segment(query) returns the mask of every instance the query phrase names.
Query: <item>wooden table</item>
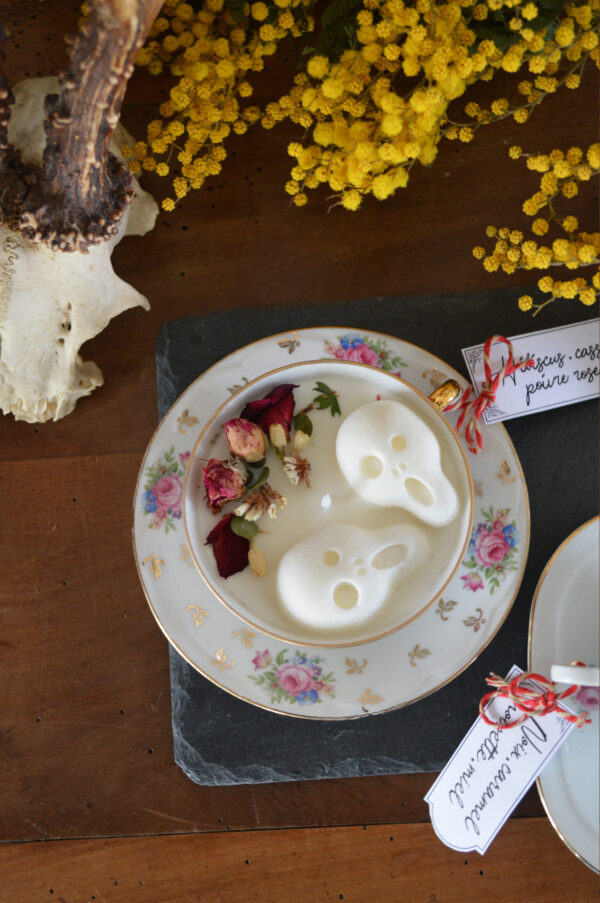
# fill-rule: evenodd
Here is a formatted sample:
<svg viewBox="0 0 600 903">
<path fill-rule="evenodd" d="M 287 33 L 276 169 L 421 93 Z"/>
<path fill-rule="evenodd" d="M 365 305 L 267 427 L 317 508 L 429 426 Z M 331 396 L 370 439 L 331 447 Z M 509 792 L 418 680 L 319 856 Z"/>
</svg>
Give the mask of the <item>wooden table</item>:
<svg viewBox="0 0 600 903">
<path fill-rule="evenodd" d="M 159 326 L 167 319 L 228 309 L 315 303 L 378 295 L 487 289 L 529 282 L 526 276 L 488 275 L 470 253 L 490 223 L 523 227 L 522 200 L 535 189 L 536 176 L 508 158 L 507 148 L 516 142 L 533 152 L 597 141 L 598 75 L 590 71 L 581 90 L 550 96 L 526 127 L 509 122 L 483 129 L 471 146 L 444 143 L 432 169 L 415 169 L 409 187 L 388 203 L 368 202 L 360 213 L 329 212 L 323 194 L 298 211 L 283 191 L 289 168 L 285 147 L 297 134 L 286 125 L 267 133 L 258 127 L 233 143 L 222 174 L 188 199 L 175 214 L 161 214 L 152 233 L 123 241 L 112 257 L 117 273 L 149 297 L 153 309 L 127 311 L 84 348 L 84 357 L 98 362 L 106 382 L 61 422 L 31 425 L 0 418 L 2 734 L 0 902 L 157 901 L 161 903 L 275 901 L 462 901 L 589 901 L 598 899 L 600 880 L 564 847 L 545 816 L 534 788 L 526 797 L 485 856 L 460 854 L 444 847 L 432 831 L 423 797 L 435 778 L 426 774 L 215 788 L 197 787 L 173 764 L 167 645 L 144 600 L 131 550 L 131 501 L 141 457 L 156 424 L 154 353 Z M 77 5 L 71 2 L 4 3 L 1 8 L 15 35 L 6 55 L 10 79 L 56 73 L 66 58 L 61 36 L 76 22 Z M 138 73 L 129 87 L 122 120 L 138 138 L 164 83 Z M 502 76 L 479 91 L 478 99 L 503 95 L 514 79 Z M 594 229 L 597 201 L 590 190 L 579 204 Z M 264 101 L 278 89 L 275 81 L 260 77 L 258 93 Z M 283 57 L 277 64 L 282 75 L 293 72 L 293 59 Z M 159 198 L 164 188 L 157 178 L 143 182 Z"/>
</svg>

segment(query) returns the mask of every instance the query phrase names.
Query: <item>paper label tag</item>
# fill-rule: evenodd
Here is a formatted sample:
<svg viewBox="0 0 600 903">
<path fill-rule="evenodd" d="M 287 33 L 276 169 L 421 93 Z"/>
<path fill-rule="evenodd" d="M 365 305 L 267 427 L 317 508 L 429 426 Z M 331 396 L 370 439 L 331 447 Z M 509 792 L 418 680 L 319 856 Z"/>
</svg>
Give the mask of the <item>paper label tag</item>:
<svg viewBox="0 0 600 903">
<path fill-rule="evenodd" d="M 497 391 L 496 402 L 484 410 L 483 419 L 489 424 L 585 400 L 597 396 L 600 391 L 600 365 L 599 320 L 595 319 L 560 327 L 511 337 L 515 362 L 530 358 L 534 358 L 534 365 L 517 371 L 503 380 Z M 474 387 L 480 392 L 485 379 L 482 344 L 463 349 L 462 352 Z M 507 361 L 507 346 L 503 343 L 495 343 L 492 347 L 490 357 L 492 373 L 496 374 Z"/>
<path fill-rule="evenodd" d="M 520 725 L 509 730 L 503 730 L 486 724 L 481 717 L 477 719 L 425 797 L 429 805 L 431 822 L 438 837 L 452 849 L 465 852 L 475 850 L 483 854 L 502 826 L 551 757 L 559 748 L 575 725 L 554 712 L 543 716 L 530 716 Z M 492 720 L 507 724 L 517 720 L 521 714 L 508 699 L 496 697 L 485 708 L 486 715 Z M 513 665 L 506 679 L 510 680 L 524 671 Z"/>
</svg>

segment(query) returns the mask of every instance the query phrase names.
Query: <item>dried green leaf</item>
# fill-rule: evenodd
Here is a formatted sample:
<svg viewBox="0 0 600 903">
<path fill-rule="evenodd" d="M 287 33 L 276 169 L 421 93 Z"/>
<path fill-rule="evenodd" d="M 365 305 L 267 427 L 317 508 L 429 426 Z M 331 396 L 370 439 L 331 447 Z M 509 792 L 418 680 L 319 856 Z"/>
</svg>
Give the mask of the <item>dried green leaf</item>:
<svg viewBox="0 0 600 903">
<path fill-rule="evenodd" d="M 293 422 L 295 429 L 304 432 L 307 436 L 312 436 L 313 430 L 313 425 L 311 420 L 308 415 L 300 411 L 294 418 Z"/>
<path fill-rule="evenodd" d="M 255 522 L 246 520 L 244 517 L 238 516 L 234 516 L 230 522 L 231 529 L 235 534 L 245 539 L 252 540 L 258 531 L 258 527 Z"/>
<path fill-rule="evenodd" d="M 341 415 L 341 411 L 337 397 L 337 393 L 328 386 L 322 382 L 317 381 L 316 386 L 313 391 L 320 393 L 315 398 L 313 403 L 318 409 L 323 410 L 329 408 L 332 417 L 337 414 Z"/>
<path fill-rule="evenodd" d="M 248 491 L 253 490 L 264 484 L 268 479 L 270 471 L 268 466 L 266 466 L 255 476 L 253 476 L 251 481 L 246 487 Z"/>
</svg>

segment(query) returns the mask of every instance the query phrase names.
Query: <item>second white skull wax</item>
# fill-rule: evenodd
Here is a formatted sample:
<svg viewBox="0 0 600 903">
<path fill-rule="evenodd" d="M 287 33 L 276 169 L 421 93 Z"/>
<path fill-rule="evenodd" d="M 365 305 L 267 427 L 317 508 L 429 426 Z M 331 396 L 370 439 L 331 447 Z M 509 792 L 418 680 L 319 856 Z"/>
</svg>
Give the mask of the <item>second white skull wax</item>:
<svg viewBox="0 0 600 903">
<path fill-rule="evenodd" d="M 439 527 L 450 523 L 458 513 L 458 499 L 456 491 L 442 470 L 440 445 L 435 434 L 423 420 L 405 405 L 397 401 L 379 400 L 361 406 L 351 413 L 340 426 L 336 442 L 336 455 L 342 473 L 354 491 L 368 502 L 380 506 L 397 506 L 410 512 L 428 525 Z"/>
<path fill-rule="evenodd" d="M 277 589 L 284 608 L 295 620 L 321 630 L 338 629 L 360 624 L 372 617 L 382 608 L 396 582 L 425 563 L 429 555 L 430 547 L 427 538 L 419 528 L 404 524 L 398 524 L 375 530 L 366 530 L 350 525 L 334 525 L 317 532 L 292 546 L 282 558 L 277 575 Z"/>
</svg>

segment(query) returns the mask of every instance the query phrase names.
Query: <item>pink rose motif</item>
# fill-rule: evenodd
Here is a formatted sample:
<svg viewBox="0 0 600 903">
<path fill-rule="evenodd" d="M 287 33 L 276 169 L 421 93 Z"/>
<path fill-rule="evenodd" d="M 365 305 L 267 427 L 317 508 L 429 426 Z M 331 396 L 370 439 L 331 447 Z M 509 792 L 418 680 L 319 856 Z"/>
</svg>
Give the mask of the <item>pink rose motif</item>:
<svg viewBox="0 0 600 903">
<path fill-rule="evenodd" d="M 508 509 L 498 509 L 494 518 L 491 523 L 492 529 L 502 529 L 506 524 L 508 513 Z"/>
<path fill-rule="evenodd" d="M 269 665 L 272 661 L 272 657 L 270 654 L 269 650 L 265 650 L 262 652 L 258 651 L 252 661 L 256 670 L 261 669 Z"/>
<path fill-rule="evenodd" d="M 346 349 L 340 348 L 341 353 L 336 352 L 336 357 L 347 360 L 359 362 L 373 366 L 378 366 L 379 360 L 377 353 L 366 344 L 362 344 L 355 347 L 350 347 Z"/>
<path fill-rule="evenodd" d="M 168 513 L 167 509 L 163 509 L 159 507 L 153 513 L 150 525 L 151 528 L 160 528 L 165 520 L 167 519 Z"/>
<path fill-rule="evenodd" d="M 585 708 L 596 708 L 600 703 L 600 688 L 596 687 L 583 686 L 575 693 L 575 699 Z"/>
<path fill-rule="evenodd" d="M 175 474 L 162 476 L 157 482 L 152 489 L 152 493 L 160 510 L 166 512 L 170 509 L 174 516 L 181 513 L 182 488 L 183 489 L 181 477 Z"/>
<path fill-rule="evenodd" d="M 187 462 L 190 456 L 190 451 L 188 451 L 184 453 L 179 453 L 179 458 L 181 463 L 184 464 Z"/>
<path fill-rule="evenodd" d="M 276 675 L 280 686 L 285 692 L 295 696 L 310 689 L 312 684 L 312 678 L 309 670 L 301 665 L 288 664 L 279 669 Z"/>
<path fill-rule="evenodd" d="M 463 588 L 472 590 L 473 592 L 484 587 L 483 581 L 480 575 L 471 573 L 464 575 L 459 578 L 465 583 Z"/>
<path fill-rule="evenodd" d="M 510 550 L 510 547 L 501 530 L 491 530 L 491 531 L 479 534 L 477 538 L 477 543 L 474 554 L 476 560 L 479 565 L 487 567 L 492 567 L 498 565 L 505 557 Z"/>
</svg>

